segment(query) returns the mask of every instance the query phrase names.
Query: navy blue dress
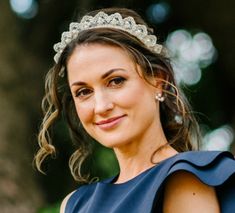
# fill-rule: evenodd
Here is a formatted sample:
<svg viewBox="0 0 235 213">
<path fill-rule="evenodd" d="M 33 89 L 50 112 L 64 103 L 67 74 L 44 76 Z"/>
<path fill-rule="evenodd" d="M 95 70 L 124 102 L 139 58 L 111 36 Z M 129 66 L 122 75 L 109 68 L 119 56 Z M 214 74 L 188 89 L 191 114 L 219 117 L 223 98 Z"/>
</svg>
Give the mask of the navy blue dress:
<svg viewBox="0 0 235 213">
<path fill-rule="evenodd" d="M 116 177 L 113 177 L 100 182 L 84 185 L 74 192 L 68 201 L 65 209 L 65 213 L 149 213 L 154 212 L 161 213 L 162 211 L 164 184 L 167 178 L 174 172 L 182 170 L 192 173 L 204 183 L 215 187 L 222 213 L 235 213 L 235 162 L 234 157 L 230 152 L 206 151 L 202 151 L 198 152 L 192 151 L 177 154 L 163 161 L 159 164 L 145 171 L 134 178 L 124 183 L 118 184 L 112 184 Z"/>
</svg>

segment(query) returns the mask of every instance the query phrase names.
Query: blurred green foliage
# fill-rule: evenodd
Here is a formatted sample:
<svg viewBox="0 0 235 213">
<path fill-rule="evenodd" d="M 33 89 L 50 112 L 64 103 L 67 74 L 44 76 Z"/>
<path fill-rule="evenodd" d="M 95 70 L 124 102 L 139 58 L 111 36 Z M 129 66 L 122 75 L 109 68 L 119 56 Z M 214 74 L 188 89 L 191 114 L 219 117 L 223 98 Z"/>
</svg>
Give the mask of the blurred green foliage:
<svg viewBox="0 0 235 213">
<path fill-rule="evenodd" d="M 60 203 L 59 203 L 52 205 L 41 209 L 36 213 L 59 213 L 60 207 Z"/>
</svg>

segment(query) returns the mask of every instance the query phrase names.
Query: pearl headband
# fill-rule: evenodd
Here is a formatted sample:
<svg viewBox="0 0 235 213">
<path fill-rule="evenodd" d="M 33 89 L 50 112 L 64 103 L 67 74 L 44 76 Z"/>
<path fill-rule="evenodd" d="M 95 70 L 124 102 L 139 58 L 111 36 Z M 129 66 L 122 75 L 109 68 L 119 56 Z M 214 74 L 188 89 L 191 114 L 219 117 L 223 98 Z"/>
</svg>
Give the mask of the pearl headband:
<svg viewBox="0 0 235 213">
<path fill-rule="evenodd" d="M 163 45 L 157 44 L 157 37 L 154 35 L 149 35 L 147 29 L 145 25 L 136 24 L 134 18 L 129 16 L 123 19 L 120 13 L 116 13 L 109 15 L 103 12 L 98 12 L 94 17 L 90 16 L 84 16 L 80 23 L 76 22 L 71 23 L 68 31 L 62 33 L 61 42 L 57 43 L 53 47 L 56 53 L 54 60 L 57 64 L 63 51 L 66 47 L 72 40 L 76 39 L 80 31 L 91 29 L 98 28 L 113 28 L 122 30 L 129 33 L 134 36 L 138 38 L 146 47 L 157 54 L 161 54 L 163 49 Z"/>
</svg>

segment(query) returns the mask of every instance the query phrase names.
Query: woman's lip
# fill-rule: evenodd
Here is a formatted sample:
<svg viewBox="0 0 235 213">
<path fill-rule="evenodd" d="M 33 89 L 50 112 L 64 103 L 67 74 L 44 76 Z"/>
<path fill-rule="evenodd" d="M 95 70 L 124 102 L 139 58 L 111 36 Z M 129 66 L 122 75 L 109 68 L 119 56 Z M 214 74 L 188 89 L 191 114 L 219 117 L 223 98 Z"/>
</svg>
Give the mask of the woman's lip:
<svg viewBox="0 0 235 213">
<path fill-rule="evenodd" d="M 123 117 L 127 116 L 125 115 L 121 115 L 123 116 L 119 116 L 115 117 L 105 120 L 100 121 L 96 123 L 95 123 L 100 129 L 104 130 L 108 130 L 113 128 L 117 125 L 122 121 Z"/>
<path fill-rule="evenodd" d="M 104 120 L 94 123 L 97 125 L 100 125 L 110 123 L 121 118 L 125 116 L 126 115 L 121 115 L 123 116 L 118 116 L 114 117 Z"/>
</svg>

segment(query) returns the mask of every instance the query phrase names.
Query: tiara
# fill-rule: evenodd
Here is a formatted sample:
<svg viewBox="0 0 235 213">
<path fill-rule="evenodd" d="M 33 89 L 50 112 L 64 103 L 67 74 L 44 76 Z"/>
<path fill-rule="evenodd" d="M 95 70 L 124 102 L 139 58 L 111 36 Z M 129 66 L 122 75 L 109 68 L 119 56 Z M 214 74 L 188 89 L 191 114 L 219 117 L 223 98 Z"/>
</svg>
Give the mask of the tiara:
<svg viewBox="0 0 235 213">
<path fill-rule="evenodd" d="M 57 64 L 63 51 L 66 47 L 72 40 L 76 39 L 80 31 L 91 29 L 98 28 L 112 28 L 119 29 L 123 31 L 127 32 L 136 37 L 149 49 L 157 54 L 161 54 L 163 48 L 161 44 L 157 44 L 157 37 L 154 35 L 148 34 L 147 27 L 144 25 L 136 24 L 134 18 L 129 16 L 123 19 L 120 13 L 116 13 L 109 15 L 103 12 L 99 12 L 94 16 L 87 16 L 87 15 L 83 17 L 80 23 L 76 22 L 73 22 L 70 24 L 69 31 L 63 32 L 61 38 L 61 42 L 55 44 L 53 47 L 56 53 L 54 60 Z"/>
</svg>

